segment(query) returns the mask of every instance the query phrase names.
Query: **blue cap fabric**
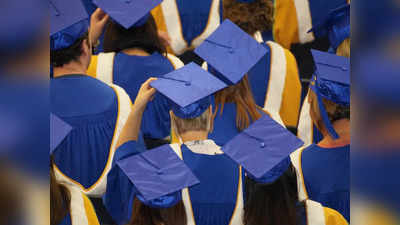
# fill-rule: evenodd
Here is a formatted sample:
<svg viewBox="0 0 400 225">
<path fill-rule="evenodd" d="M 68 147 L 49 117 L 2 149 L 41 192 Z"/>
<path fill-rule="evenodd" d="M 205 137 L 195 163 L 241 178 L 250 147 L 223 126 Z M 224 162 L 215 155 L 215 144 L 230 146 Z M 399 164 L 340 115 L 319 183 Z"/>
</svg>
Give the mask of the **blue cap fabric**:
<svg viewBox="0 0 400 225">
<path fill-rule="evenodd" d="M 310 87 L 317 95 L 318 103 L 321 116 L 326 127 L 331 136 L 336 139 L 339 137 L 329 120 L 327 113 L 323 104 L 322 99 L 327 99 L 340 105 L 349 106 L 350 104 L 350 60 L 347 58 L 324 52 L 312 50 L 314 61 L 316 66 L 314 75 L 311 82 Z"/>
<path fill-rule="evenodd" d="M 268 50 L 236 25 L 229 20 L 225 20 L 214 33 L 209 36 L 200 46 L 195 49 L 195 53 L 207 62 L 209 66 L 213 68 L 218 73 L 214 75 L 221 77 L 219 78 L 230 85 L 238 83 L 253 66 L 265 55 L 266 55 Z"/>
<path fill-rule="evenodd" d="M 325 20 L 318 24 L 313 27 L 309 32 L 318 30 L 317 34 L 318 33 L 324 36 L 328 36 L 332 47 L 336 50 L 342 42 L 346 39 L 350 37 L 350 4 L 345 4 L 331 11 Z"/>
<path fill-rule="evenodd" d="M 137 27 L 141 26 L 145 24 L 150 15 L 150 11 L 162 2 L 162 0 L 116 0 L 118 1 L 112 0 L 94 0 L 94 3 L 104 11 L 114 20 L 121 25 L 127 30 L 133 26 Z"/>
<path fill-rule="evenodd" d="M 65 138 L 70 132 L 73 128 L 68 124 L 55 115 L 51 113 L 50 116 L 50 154 L 52 154 L 58 146 Z"/>
<path fill-rule="evenodd" d="M 176 116 L 185 119 L 199 117 L 212 103 L 212 94 L 226 87 L 224 83 L 194 63 L 191 63 L 177 70 L 171 72 L 163 76 L 152 82 L 150 85 L 170 100 L 171 104 L 171 108 Z"/>
<path fill-rule="evenodd" d="M 50 35 L 51 39 L 50 46 L 51 50 L 59 50 L 70 46 L 87 32 L 89 27 L 89 20 L 88 15 L 81 0 L 71 0 L 67 1 L 63 0 L 49 0 L 50 9 L 51 17 L 51 24 Z"/>
<path fill-rule="evenodd" d="M 223 146 L 221 150 L 245 169 L 250 177 L 260 183 L 272 183 L 282 175 L 288 168 L 290 164 L 289 155 L 303 145 L 303 142 L 286 129 L 276 122 L 269 116 L 266 115 L 256 121 L 245 130 Z"/>
<path fill-rule="evenodd" d="M 132 183 L 137 191 L 136 197 L 145 204 L 151 207 L 158 208 L 162 208 L 171 207 L 181 200 L 181 196 L 180 191 L 185 188 L 198 184 L 199 181 L 187 166 L 176 154 L 171 148 L 170 145 L 165 145 L 119 161 L 118 160 L 117 164 Z"/>
</svg>

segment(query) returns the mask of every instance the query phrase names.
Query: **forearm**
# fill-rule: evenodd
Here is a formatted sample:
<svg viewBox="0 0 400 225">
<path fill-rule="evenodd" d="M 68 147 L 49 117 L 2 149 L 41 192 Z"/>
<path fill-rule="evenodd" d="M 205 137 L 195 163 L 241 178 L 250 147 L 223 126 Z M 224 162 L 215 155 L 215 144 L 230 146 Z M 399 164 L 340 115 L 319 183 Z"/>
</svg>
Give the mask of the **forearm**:
<svg viewBox="0 0 400 225">
<path fill-rule="evenodd" d="M 132 109 L 127 121 L 121 133 L 117 143 L 117 148 L 121 146 L 123 144 L 129 141 L 136 141 L 138 140 L 141 124 L 143 114 L 144 110 L 142 109 L 138 109 L 137 107 L 133 106 L 132 105 Z"/>
</svg>

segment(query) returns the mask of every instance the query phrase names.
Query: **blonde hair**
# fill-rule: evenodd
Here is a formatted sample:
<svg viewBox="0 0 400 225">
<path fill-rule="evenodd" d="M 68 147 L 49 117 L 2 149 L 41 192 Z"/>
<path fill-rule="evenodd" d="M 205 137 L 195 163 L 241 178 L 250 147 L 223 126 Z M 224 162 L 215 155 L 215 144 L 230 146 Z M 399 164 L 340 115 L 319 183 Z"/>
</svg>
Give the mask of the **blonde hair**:
<svg viewBox="0 0 400 225">
<path fill-rule="evenodd" d="M 350 58 L 351 44 L 350 38 L 348 38 L 344 40 L 338 47 L 336 53 L 338 56 L 342 56 L 345 57 Z"/>
<path fill-rule="evenodd" d="M 170 112 L 171 120 L 171 124 L 173 131 L 177 134 L 182 134 L 191 131 L 205 131 L 209 132 L 212 128 L 212 124 L 211 119 L 212 119 L 211 106 L 209 108 L 198 117 L 189 119 L 185 119 L 177 117 L 171 110 Z"/>
</svg>

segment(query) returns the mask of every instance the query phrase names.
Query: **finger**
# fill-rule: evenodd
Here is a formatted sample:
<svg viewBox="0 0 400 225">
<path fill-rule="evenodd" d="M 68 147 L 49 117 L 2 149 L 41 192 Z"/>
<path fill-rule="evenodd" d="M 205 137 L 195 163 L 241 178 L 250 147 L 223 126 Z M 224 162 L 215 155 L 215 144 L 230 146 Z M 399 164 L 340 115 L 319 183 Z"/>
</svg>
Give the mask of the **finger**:
<svg viewBox="0 0 400 225">
<path fill-rule="evenodd" d="M 108 21 L 109 17 L 108 13 L 107 15 L 106 13 L 105 16 L 101 19 L 100 23 L 103 25 Z"/>
<path fill-rule="evenodd" d="M 153 81 L 157 80 L 157 78 L 152 77 L 150 78 L 144 83 L 143 84 L 142 86 L 145 87 L 149 87 L 150 83 Z"/>
</svg>

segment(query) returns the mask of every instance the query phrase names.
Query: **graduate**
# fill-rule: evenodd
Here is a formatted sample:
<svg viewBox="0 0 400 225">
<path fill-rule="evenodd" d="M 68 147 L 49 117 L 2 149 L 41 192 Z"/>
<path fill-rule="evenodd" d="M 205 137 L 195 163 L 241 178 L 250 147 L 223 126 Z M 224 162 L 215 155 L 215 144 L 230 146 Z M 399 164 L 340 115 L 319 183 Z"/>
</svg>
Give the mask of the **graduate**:
<svg viewBox="0 0 400 225">
<path fill-rule="evenodd" d="M 158 78 L 154 81 L 150 80 L 144 84 L 137 98 L 123 134 L 129 134 L 122 136 L 121 143 L 131 143 L 131 147 L 124 145 L 128 148 L 135 148 L 136 142 L 131 140 L 136 140 L 142 113 L 146 103 L 142 103 L 146 95 L 154 95 L 155 89 L 167 97 L 171 102 L 171 119 L 173 128 L 181 143 L 168 145 L 188 166 L 201 183 L 182 190 L 182 198 L 185 208 L 187 224 L 208 225 L 216 225 L 241 224 L 243 208 L 243 189 L 241 168 L 220 151 L 220 147 L 212 140 L 208 138 L 208 134 L 212 127 L 212 109 L 213 93 L 225 87 L 224 83 L 195 64 L 191 63 L 180 69 Z"/>
<path fill-rule="evenodd" d="M 297 193 L 296 177 L 295 170 L 291 164 L 289 155 L 294 151 L 303 145 L 303 142 L 268 116 L 264 116 L 244 130 L 220 149 L 237 163 L 242 166 L 246 174 L 246 195 L 243 220 L 243 225 L 259 225 L 263 224 L 274 225 L 279 225 L 283 224 L 288 225 L 333 225 L 348 224 L 341 214 L 332 209 L 323 206 L 319 203 L 311 200 L 299 201 Z"/>
<path fill-rule="evenodd" d="M 195 50 L 195 53 L 201 57 L 207 62 L 208 70 L 229 86 L 215 94 L 214 113 L 214 128 L 209 137 L 219 145 L 223 145 L 242 130 L 246 128 L 254 121 L 260 118 L 265 113 L 261 107 L 257 106 L 252 93 L 247 72 L 263 57 L 267 54 L 268 50 L 230 21 L 226 19 L 218 29 Z M 279 114 L 271 112 L 273 118 L 284 124 Z"/>
<path fill-rule="evenodd" d="M 122 1 L 98 0 L 94 2 L 111 17 L 104 36 L 104 49 L 105 53 L 100 53 L 97 57 L 93 57 L 88 74 L 97 78 L 107 83 L 113 83 L 123 88 L 128 94 L 131 99 L 135 99 L 141 84 L 152 76 L 155 77 L 168 73 L 184 65 L 178 58 L 173 55 L 167 53 L 158 36 L 156 26 L 150 10 L 162 1 Z M 142 124 L 142 131 L 148 149 L 164 144 L 169 143 L 170 129 L 170 122 L 168 104 L 162 96 L 156 95 L 155 99 L 149 103 L 144 114 L 144 118 Z M 131 12 L 142 12 L 137 14 Z"/>
<path fill-rule="evenodd" d="M 165 0 L 156 8 L 152 12 L 156 19 L 158 30 L 164 32 L 169 36 L 170 48 L 173 53 L 180 57 L 182 61 L 186 64 L 192 61 L 196 62 L 200 65 L 202 61 L 191 51 L 203 42 L 220 24 L 222 20 L 222 0 L 204 0 L 200 1 L 184 0 Z"/>
<path fill-rule="evenodd" d="M 53 77 L 50 81 L 50 96 L 51 112 L 69 124 L 74 128 L 53 154 L 54 158 L 54 172 L 58 181 L 78 186 L 86 194 L 91 197 L 101 197 L 105 191 L 107 179 L 107 174 L 111 167 L 111 163 L 116 149 L 116 143 L 130 111 L 131 102 L 129 97 L 123 89 L 115 85 L 110 86 L 85 74 L 91 59 L 92 45 L 96 41 L 108 19 L 107 15 L 99 9 L 92 15 L 89 28 L 89 21 L 81 1 L 75 0 L 66 2 L 61 0 L 50 0 L 50 8 L 52 13 L 50 38 L 51 46 L 51 64 L 53 68 Z"/>
<path fill-rule="evenodd" d="M 315 26 L 312 30 L 318 31 L 329 37 L 331 47 L 330 52 L 334 54 L 336 52 L 337 55 L 346 57 L 350 58 L 350 4 L 345 4 L 334 10 L 330 13 L 326 20 Z M 310 106 L 309 101 L 304 101 L 301 109 L 298 128 L 298 137 L 300 138 L 308 145 L 319 142 L 322 138 L 322 135 L 317 128 L 313 123 L 310 114 Z M 307 94 L 306 99 L 310 98 Z"/>
<path fill-rule="evenodd" d="M 291 156 L 294 165 L 298 171 L 299 197 L 300 200 L 307 199 L 315 200 L 326 206 L 334 209 L 338 211 L 350 222 L 350 110 L 350 64 L 349 59 L 331 54 L 318 51 L 313 51 L 314 58 L 316 63 L 316 71 L 311 85 L 308 99 L 310 106 L 310 113 L 313 123 L 324 136 L 321 141 L 304 149 L 299 150 Z"/>
<path fill-rule="evenodd" d="M 272 36 L 266 38 L 264 34 L 272 32 L 273 16 L 273 3 L 269 0 L 254 0 L 245 2 L 234 0 L 226 0 L 224 3 L 224 18 L 229 19 L 266 48 L 268 52 L 248 73 L 248 77 L 256 104 L 262 107 L 270 113 L 279 114 L 287 127 L 297 128 L 301 97 L 301 83 L 296 59 L 289 50 L 274 42 Z"/>
<path fill-rule="evenodd" d="M 75 186 L 58 182 L 55 177 L 53 166 L 53 162 L 51 162 L 50 169 L 50 203 L 51 207 L 50 214 L 50 225 L 99 225 L 99 223 L 94 209 L 90 200 L 80 189 Z M 50 114 L 50 153 L 51 161 L 53 161 L 53 154 L 57 146 L 62 143 L 65 138 L 71 131 L 72 127 L 53 114 Z"/>
</svg>

